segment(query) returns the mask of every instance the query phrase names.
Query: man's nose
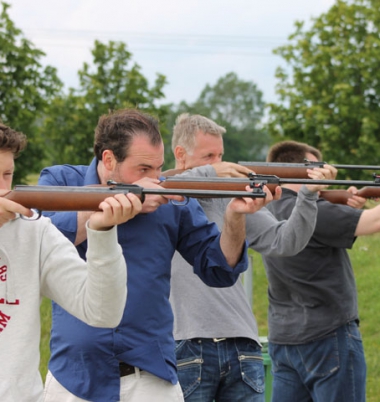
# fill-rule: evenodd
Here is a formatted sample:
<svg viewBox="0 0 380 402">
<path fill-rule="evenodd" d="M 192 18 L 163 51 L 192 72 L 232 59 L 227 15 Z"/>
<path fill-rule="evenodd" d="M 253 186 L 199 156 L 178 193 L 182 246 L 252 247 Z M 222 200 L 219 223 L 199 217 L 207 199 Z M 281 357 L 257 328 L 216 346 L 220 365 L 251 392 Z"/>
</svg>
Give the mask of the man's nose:
<svg viewBox="0 0 380 402">
<path fill-rule="evenodd" d="M 0 189 L 9 189 L 9 185 L 7 181 L 5 179 L 1 178 L 0 179 Z"/>
<path fill-rule="evenodd" d="M 220 156 L 216 156 L 213 158 L 213 162 L 212 160 L 211 164 L 216 163 L 218 163 L 222 161 L 222 157 Z"/>
</svg>

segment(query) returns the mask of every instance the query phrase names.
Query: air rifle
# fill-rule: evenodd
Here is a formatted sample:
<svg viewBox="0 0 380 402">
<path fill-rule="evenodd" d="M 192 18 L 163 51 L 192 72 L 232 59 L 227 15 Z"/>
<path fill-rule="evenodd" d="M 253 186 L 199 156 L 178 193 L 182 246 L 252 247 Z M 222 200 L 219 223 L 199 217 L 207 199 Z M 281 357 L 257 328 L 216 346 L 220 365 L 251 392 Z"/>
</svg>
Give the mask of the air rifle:
<svg viewBox="0 0 380 402">
<path fill-rule="evenodd" d="M 327 185 L 352 186 L 358 187 L 364 186 L 358 193 L 359 196 L 366 198 L 380 198 L 380 176 L 375 176 L 374 181 L 337 180 L 322 180 L 291 178 L 282 178 L 272 175 L 259 175 L 251 174 L 246 178 L 208 178 L 172 176 L 166 177 L 165 181 L 160 184 L 168 188 L 181 188 L 194 189 L 211 188 L 217 190 L 243 190 L 248 184 L 252 187 L 266 185 L 273 194 L 277 186 L 283 184 L 309 184 L 316 185 L 320 184 Z M 326 190 L 320 191 L 320 196 L 333 203 L 337 203 L 346 204 L 348 198 L 354 196 L 346 190 L 339 189 L 337 190 Z"/>
<path fill-rule="evenodd" d="M 375 181 L 347 180 L 321 180 L 297 178 L 281 178 L 275 175 L 267 175 L 250 173 L 247 178 L 230 178 L 218 177 L 212 178 L 181 176 L 168 176 L 159 184 L 167 189 L 207 189 L 212 190 L 243 191 L 248 184 L 253 188 L 265 185 L 273 192 L 278 185 L 285 184 L 300 184 L 323 185 L 356 186 L 380 187 L 380 176 L 376 176 Z"/>
<path fill-rule="evenodd" d="M 217 189 L 211 184 L 199 187 L 190 188 L 185 185 L 175 187 L 165 187 L 166 181 L 161 183 L 162 189 L 158 189 L 144 188 L 138 185 L 110 182 L 106 185 L 82 186 L 39 186 L 17 185 L 7 193 L 3 197 L 18 203 L 28 208 L 32 208 L 41 211 L 97 211 L 100 203 L 106 198 L 119 193 L 133 193 L 140 197 L 141 201 L 144 202 L 145 196 L 149 194 L 164 195 L 179 195 L 184 197 L 205 198 L 231 198 L 238 197 L 265 198 L 266 194 L 260 186 L 256 186 L 251 192 L 246 191 L 245 188 L 234 188 L 224 187 Z"/>
<path fill-rule="evenodd" d="M 237 163 L 248 168 L 255 172 L 256 174 L 269 175 L 275 175 L 282 178 L 308 178 L 307 169 L 315 167 L 322 167 L 327 163 L 319 161 L 317 162 L 305 160 L 305 163 L 286 163 L 264 162 L 248 162 L 240 161 Z M 331 164 L 337 169 L 348 169 L 369 170 L 378 171 L 380 170 L 380 166 L 366 165 L 353 165 L 335 164 Z"/>
<path fill-rule="evenodd" d="M 36 186 L 18 185 L 7 193 L 3 197 L 18 203 L 28 208 L 32 208 L 41 211 L 95 211 L 103 200 L 108 197 L 120 193 L 126 194 L 131 192 L 139 196 L 143 203 L 147 194 L 166 195 L 179 195 L 184 197 L 205 198 L 231 198 L 238 197 L 265 198 L 266 194 L 262 189 L 265 184 L 273 194 L 276 187 L 282 184 L 341 185 L 364 187 L 367 195 L 376 199 L 380 192 L 380 178 L 378 177 L 373 181 L 335 180 L 292 179 L 282 178 L 272 175 L 261 175 L 251 174 L 246 178 L 209 178 L 170 176 L 163 179 L 160 184 L 162 189 L 144 188 L 138 185 L 110 182 L 106 185 L 80 186 Z M 252 193 L 245 190 L 247 185 L 252 188 Z M 327 200 L 327 195 L 330 190 L 322 192 Z M 344 190 L 331 190 L 343 192 Z M 366 196 L 361 192 L 360 196 Z M 370 190 L 372 195 L 368 195 Z"/>
</svg>

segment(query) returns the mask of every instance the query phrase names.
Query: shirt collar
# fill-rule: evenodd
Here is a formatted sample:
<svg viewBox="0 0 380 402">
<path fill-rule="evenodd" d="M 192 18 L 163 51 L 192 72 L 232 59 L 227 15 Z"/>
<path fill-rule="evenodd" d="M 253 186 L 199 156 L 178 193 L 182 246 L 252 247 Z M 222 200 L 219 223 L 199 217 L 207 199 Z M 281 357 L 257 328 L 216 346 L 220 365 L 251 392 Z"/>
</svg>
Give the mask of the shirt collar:
<svg viewBox="0 0 380 402">
<path fill-rule="evenodd" d="M 89 166 L 84 178 L 84 185 L 100 184 L 99 176 L 98 175 L 97 170 L 98 160 L 95 158 L 94 157 L 90 165 Z"/>
</svg>

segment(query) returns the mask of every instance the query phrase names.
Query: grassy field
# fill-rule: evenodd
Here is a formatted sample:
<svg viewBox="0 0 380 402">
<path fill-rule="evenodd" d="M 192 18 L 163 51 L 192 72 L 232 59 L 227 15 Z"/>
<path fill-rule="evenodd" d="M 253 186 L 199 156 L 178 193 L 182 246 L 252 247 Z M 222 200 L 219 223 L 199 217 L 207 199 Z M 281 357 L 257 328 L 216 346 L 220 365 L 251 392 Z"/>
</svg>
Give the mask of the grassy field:
<svg viewBox="0 0 380 402">
<path fill-rule="evenodd" d="M 363 339 L 366 356 L 367 366 L 367 402 L 378 402 L 380 393 L 380 280 L 380 235 L 361 237 L 357 239 L 353 249 L 350 252 L 350 256 L 355 272 L 358 291 L 359 307 L 359 311 L 361 323 L 361 331 Z M 254 264 L 253 281 L 253 310 L 258 322 L 260 336 L 267 336 L 267 308 L 268 304 L 267 295 L 267 281 L 261 258 L 257 253 L 253 253 Z"/>
<path fill-rule="evenodd" d="M 367 360 L 367 402 L 379 402 L 380 387 L 380 334 L 380 235 L 358 238 L 354 247 L 350 254 L 355 271 L 357 283 L 359 300 L 359 309 L 361 321 L 361 328 Z M 258 254 L 253 253 L 254 264 L 253 283 L 253 309 L 257 319 L 261 336 L 267 335 L 267 282 L 261 258 Z M 44 299 L 41 308 L 42 318 L 41 359 L 40 371 L 44 379 L 46 374 L 49 355 L 49 342 L 51 319 L 50 301 Z"/>
</svg>

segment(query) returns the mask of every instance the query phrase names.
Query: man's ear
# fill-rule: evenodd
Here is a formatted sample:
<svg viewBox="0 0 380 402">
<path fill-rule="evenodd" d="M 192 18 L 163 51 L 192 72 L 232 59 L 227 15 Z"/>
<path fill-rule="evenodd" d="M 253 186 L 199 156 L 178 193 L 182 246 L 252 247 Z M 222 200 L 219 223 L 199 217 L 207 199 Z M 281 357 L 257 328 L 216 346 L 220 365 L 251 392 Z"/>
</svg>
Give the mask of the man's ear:
<svg viewBox="0 0 380 402">
<path fill-rule="evenodd" d="M 184 148 L 184 147 L 177 145 L 174 150 L 174 154 L 176 161 L 176 168 L 179 169 L 184 169 L 185 167 L 185 162 L 187 153 L 186 152 Z"/>
<path fill-rule="evenodd" d="M 102 154 L 102 162 L 106 170 L 110 172 L 113 172 L 116 166 L 117 162 L 115 157 L 112 151 L 110 150 L 104 150 Z"/>
</svg>

